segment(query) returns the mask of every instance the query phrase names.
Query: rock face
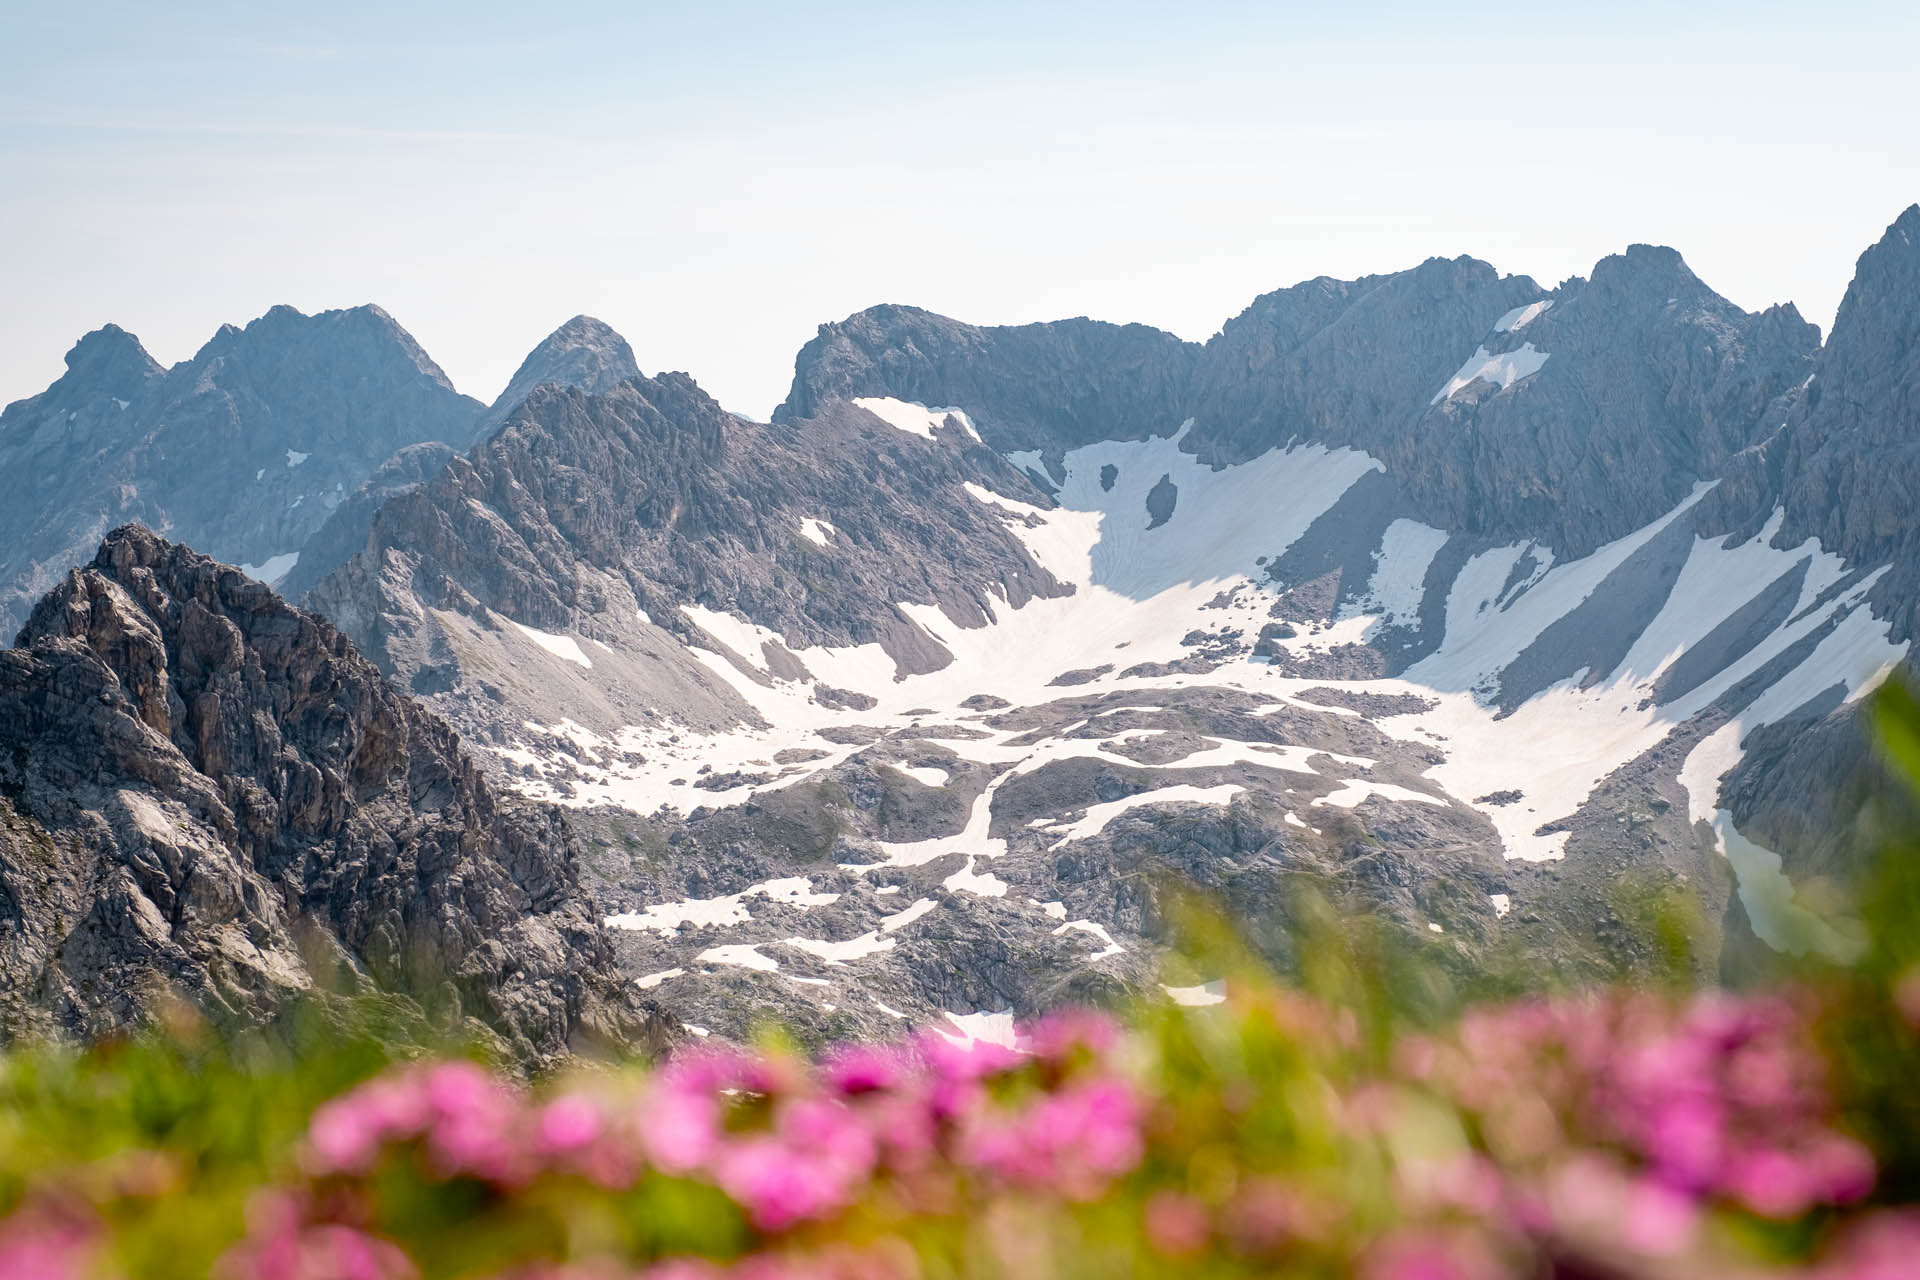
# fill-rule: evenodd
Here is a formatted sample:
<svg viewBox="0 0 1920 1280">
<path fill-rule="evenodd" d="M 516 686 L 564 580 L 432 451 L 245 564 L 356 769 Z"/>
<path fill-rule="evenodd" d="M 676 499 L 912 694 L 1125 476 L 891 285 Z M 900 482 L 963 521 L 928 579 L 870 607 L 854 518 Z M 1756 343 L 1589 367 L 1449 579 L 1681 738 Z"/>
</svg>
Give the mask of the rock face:
<svg viewBox="0 0 1920 1280">
<path fill-rule="evenodd" d="M 967 625 L 982 625 L 992 611 L 1065 590 L 964 486 L 984 482 L 1038 500 L 1030 484 L 956 418 L 918 438 L 853 405 L 837 401 L 820 420 L 773 425 L 748 423 L 728 413 L 681 373 L 620 383 L 604 396 L 550 385 L 536 390 L 493 437 L 427 485 L 380 508 L 367 550 L 308 592 L 308 605 L 335 619 L 389 670 L 415 680 L 457 682 L 490 664 L 461 659 L 472 627 L 519 641 L 526 631 L 568 631 L 608 641 L 662 628 L 686 643 L 716 645 L 682 609 L 754 618 L 795 644 L 875 645 L 904 670 L 934 670 L 951 661 L 936 639 L 898 613 L 901 601 L 933 605 Z M 755 639 L 746 657 L 766 662 Z"/>
<path fill-rule="evenodd" d="M 1920 490 L 1920 205 L 1910 206 L 1861 257 L 1829 341 L 1814 360 L 1811 377 L 1774 416 L 1778 427 L 1761 443 L 1734 462 L 1720 506 L 1726 523 L 1754 525 L 1782 512 L 1777 544 L 1812 536 L 1875 576 L 1868 595 L 1898 640 L 1910 642 L 1920 627 L 1920 525 L 1912 499 Z M 1795 733 L 1775 733 L 1757 739 L 1727 784 L 1729 806 L 1736 823 L 1782 855 L 1795 878 L 1848 879 L 1863 843 L 1857 825 L 1878 772 L 1856 705 L 1833 708 Z"/>
<path fill-rule="evenodd" d="M 1782 537 L 1814 537 L 1855 564 L 1892 566 L 1874 597 L 1886 606 L 1899 638 L 1910 638 L 1920 626 L 1920 520 L 1915 517 L 1913 498 L 1920 490 L 1920 206 L 1910 206 L 1879 241 L 1861 256 L 1831 337 L 1812 364 L 1808 381 L 1761 452 L 1786 518 Z"/>
<path fill-rule="evenodd" d="M 134 520 L 272 580 L 286 573 L 306 539 L 397 449 L 426 440 L 468 445 L 481 406 L 455 392 L 443 373 L 387 314 L 372 306 L 310 316 L 279 306 L 243 329 L 225 326 L 194 357 L 162 371 L 132 336 L 112 325 L 84 337 L 68 356 L 68 372 L 41 395 L 9 405 L 0 420 L 0 638 L 10 638 L 36 600 L 74 565 L 85 561 L 109 528 Z"/>
<path fill-rule="evenodd" d="M 1810 373 L 1820 334 L 1788 306 L 1749 316 L 1701 284 L 1673 250 L 1638 245 L 1551 291 L 1472 259 L 1432 260 L 1408 271 L 1349 282 L 1322 278 L 1262 296 L 1203 346 L 1155 331 L 1087 322 L 981 329 L 902 307 L 879 307 L 828 327 L 801 352 L 785 414 L 804 415 L 828 397 L 887 396 L 969 409 L 988 443 L 1004 451 L 1038 451 L 1047 462 L 1077 445 L 1166 434 L 1191 417 L 1183 447 L 1206 463 L 1238 464 L 1292 441 L 1358 448 L 1381 460 L 1407 515 L 1432 525 L 1490 539 L 1534 538 L 1564 557 L 1579 557 L 1669 511 L 1695 483 L 1718 477 L 1732 456 L 1760 439 L 1766 410 Z"/>
<path fill-rule="evenodd" d="M 1082 319 L 1004 328 L 979 328 L 912 307 L 890 305 L 870 309 L 837 324 L 825 324 L 799 354 L 792 392 L 775 415 L 775 422 L 816 418 L 831 401 L 888 395 L 930 406 L 969 405 L 988 444 L 1001 452 L 1058 450 L 1101 439 L 1135 439 L 1165 431 L 1189 396 L 1196 363 L 1193 346 L 1142 324 L 1120 326 Z"/>
<path fill-rule="evenodd" d="M 291 598 L 298 598 L 367 546 L 375 513 L 389 501 L 418 488 L 438 475 L 457 450 L 435 441 L 402 449 L 381 465 L 363 485 L 335 509 L 300 549 L 298 562 L 277 585 Z M 495 431 L 532 392 L 543 386 L 578 387 L 596 394 L 610 391 L 625 379 L 641 376 L 628 343 L 605 323 L 582 314 L 566 322 L 530 353 L 500 397 L 481 415 L 470 436 L 482 440 Z"/>
<path fill-rule="evenodd" d="M 578 892 L 573 836 L 555 813 L 497 797 L 440 720 L 392 688 L 329 623 L 288 606 L 258 581 L 132 526 L 112 532 L 89 567 L 73 571 L 35 608 L 16 649 L 0 653 L 0 1018 L 4 1031 L 95 1035 L 139 1022 L 162 987 L 187 995 L 219 1020 L 258 1025 L 318 980 L 413 995 L 438 1016 L 466 1018 L 524 1060 L 547 1059 L 588 1038 L 643 1043 L 651 1033 L 646 1013 L 610 975 L 607 937 Z"/>
</svg>

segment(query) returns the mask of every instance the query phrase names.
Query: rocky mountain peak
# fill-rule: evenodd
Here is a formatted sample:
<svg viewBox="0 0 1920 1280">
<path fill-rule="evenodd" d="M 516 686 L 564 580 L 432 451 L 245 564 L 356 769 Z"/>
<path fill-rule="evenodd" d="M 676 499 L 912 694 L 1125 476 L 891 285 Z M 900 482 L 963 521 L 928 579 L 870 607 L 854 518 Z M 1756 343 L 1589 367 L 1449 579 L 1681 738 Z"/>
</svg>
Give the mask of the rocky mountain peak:
<svg viewBox="0 0 1920 1280">
<path fill-rule="evenodd" d="M 521 1058 L 551 1058 L 585 1031 L 625 1040 L 644 1035 L 643 1011 L 624 1003 L 600 926 L 578 895 L 573 837 L 554 814 L 497 798 L 445 724 L 389 685 L 331 624 L 293 608 L 249 577 L 136 526 L 112 531 L 89 566 L 72 571 L 34 610 L 17 648 L 0 655 L 0 850 L 0 1025 L 93 1035 L 140 1021 L 151 993 L 164 984 L 194 999 L 217 1018 L 258 1025 L 316 982 L 323 957 L 349 990 L 373 983 L 489 1029 Z"/>
<path fill-rule="evenodd" d="M 287 304 L 278 304 L 243 328 L 224 324 L 190 361 L 173 371 L 176 376 L 189 372 L 197 375 L 218 359 L 235 360 L 269 375 L 288 366 L 310 366 L 318 362 L 358 364 L 367 374 L 420 377 L 452 393 L 453 383 L 406 329 L 382 308 L 372 304 L 307 314 Z"/>
<path fill-rule="evenodd" d="M 1015 326 L 977 327 L 914 307 L 887 303 L 824 326 L 798 353 L 793 387 L 773 420 L 783 422 L 819 417 L 831 402 L 863 397 L 894 397 L 929 406 L 964 405 L 985 442 L 996 451 L 1052 451 L 1103 438 L 1137 439 L 1172 431 L 1180 421 L 1199 347 L 1162 331 L 1140 324 L 1122 325 L 1082 318 Z"/>
<path fill-rule="evenodd" d="M 1858 345 L 1875 329 L 1883 331 L 1879 340 L 1886 350 L 1914 353 L 1920 332 L 1920 203 L 1908 207 L 1887 229 L 1880 240 L 1863 252 L 1856 264 L 1855 275 L 1837 315 L 1833 335 L 1838 352 L 1823 355 L 1822 364 L 1858 359 Z"/>
<path fill-rule="evenodd" d="M 191 358 L 162 373 L 124 330 L 102 330 L 77 345 L 68 374 L 42 395 L 10 406 L 0 418 L 0 635 L 11 635 L 33 602 L 94 549 L 108 529 L 133 521 L 159 530 L 274 581 L 290 568 L 304 543 L 396 450 L 430 440 L 465 448 L 482 406 L 454 391 L 445 375 L 387 313 L 371 306 L 309 316 L 283 305 L 240 328 L 225 325 Z"/>
<path fill-rule="evenodd" d="M 1812 363 L 1812 374 L 1741 486 L 1750 507 L 1784 506 L 1787 537 L 1817 536 L 1823 545 L 1862 565 L 1892 564 L 1876 589 L 1876 598 L 1891 616 L 1897 637 L 1904 639 L 1920 631 L 1920 540 L 1911 517 L 1912 494 L 1920 490 L 1920 205 L 1910 206 L 1860 258 L 1829 339 Z"/>
<path fill-rule="evenodd" d="M 164 372 L 135 336 L 117 325 L 109 323 L 79 339 L 65 357 L 67 376 L 95 393 L 130 398 L 145 388 L 148 381 Z"/>
<path fill-rule="evenodd" d="M 547 384 L 581 388 L 590 394 L 603 394 L 626 380 L 642 376 L 630 345 L 615 329 L 597 318 L 581 314 L 563 323 L 530 352 L 482 420 L 482 432 L 498 425 L 526 400 L 536 387 Z"/>
</svg>

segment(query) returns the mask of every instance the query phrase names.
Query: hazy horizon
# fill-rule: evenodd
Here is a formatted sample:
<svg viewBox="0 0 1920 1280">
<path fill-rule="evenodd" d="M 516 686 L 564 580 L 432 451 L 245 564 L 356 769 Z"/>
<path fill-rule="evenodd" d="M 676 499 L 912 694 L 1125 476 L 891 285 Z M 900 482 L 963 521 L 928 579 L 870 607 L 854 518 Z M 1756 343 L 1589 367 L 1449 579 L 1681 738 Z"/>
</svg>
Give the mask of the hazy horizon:
<svg viewBox="0 0 1920 1280">
<path fill-rule="evenodd" d="M 1221 3 L 1163 16 L 1142 5 L 986 6 L 943 16 L 857 2 L 796 15 L 758 3 L 709 6 L 698 13 L 588 5 L 550 16 L 489 4 L 447 19 L 352 4 L 303 21 L 223 4 L 164 14 L 114 2 L 80 16 L 32 3 L 0 17 L 0 150 L 20 194 L 0 206 L 0 232 L 13 247 L 0 270 L 0 403 L 38 393 L 79 335 L 110 321 L 134 332 L 163 364 L 187 358 L 223 323 L 244 324 L 281 302 L 309 312 L 373 302 L 395 315 L 466 394 L 491 401 L 532 346 L 574 313 L 596 314 L 628 337 L 644 370 L 684 369 L 731 409 L 763 418 L 787 390 L 794 352 L 824 323 L 881 302 L 907 303 L 980 324 L 1090 316 L 1204 339 L 1258 294 L 1320 275 L 1353 278 L 1467 253 L 1549 287 L 1636 241 L 1672 245 L 1707 284 L 1749 311 L 1787 300 L 1826 331 L 1858 256 L 1920 191 L 1906 61 L 1920 17 L 1896 5 L 1850 5 L 1850 18 L 1714 6 L 1681 14 L 1647 6 L 1595 16 L 1378 4 L 1336 16 Z"/>
</svg>

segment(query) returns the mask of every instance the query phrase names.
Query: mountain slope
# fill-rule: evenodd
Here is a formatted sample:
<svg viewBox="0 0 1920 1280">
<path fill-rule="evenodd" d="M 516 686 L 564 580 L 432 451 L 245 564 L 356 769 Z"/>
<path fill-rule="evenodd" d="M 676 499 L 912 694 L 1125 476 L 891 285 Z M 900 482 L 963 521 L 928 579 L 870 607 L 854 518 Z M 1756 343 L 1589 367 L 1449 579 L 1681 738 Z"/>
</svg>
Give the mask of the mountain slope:
<svg viewBox="0 0 1920 1280">
<path fill-rule="evenodd" d="M 306 538 L 396 450 L 425 440 L 469 444 L 479 404 L 456 393 L 442 372 L 387 314 L 372 306 L 309 316 L 278 306 L 245 328 L 223 327 L 192 359 L 162 371 L 129 334 L 110 326 L 82 339 L 68 356 L 68 372 L 41 395 L 9 405 L 0 417 L 0 633 L 9 640 L 35 601 L 73 566 L 84 562 L 109 528 L 135 520 L 275 581 L 287 571 Z"/>
<path fill-rule="evenodd" d="M 73 571 L 35 608 L 18 649 L 0 652 L 0 1018 L 5 1031 L 96 1035 L 141 1021 L 163 986 L 189 996 L 220 1020 L 258 1025 L 322 978 L 414 995 L 442 1016 L 465 1016 L 523 1059 L 548 1059 L 586 1036 L 643 1043 L 647 1017 L 608 970 L 606 936 L 579 896 L 572 836 L 554 813 L 497 799 L 443 723 L 391 688 L 326 621 L 301 613 L 243 574 L 132 526 L 112 532 L 89 567 Z"/>
<path fill-rule="evenodd" d="M 773 425 L 728 416 L 677 374 L 591 391 L 536 389 L 490 441 L 376 515 L 367 549 L 307 595 L 466 733 L 513 786 L 572 807 L 626 970 L 698 1027 L 743 1035 L 766 1009 L 822 1035 L 879 1033 L 900 1017 L 978 1031 L 999 1014 L 1154 981 L 1173 879 L 1205 885 L 1283 962 L 1292 887 L 1308 877 L 1350 906 L 1394 923 L 1466 979 L 1513 963 L 1573 979 L 1647 964 L 1623 903 L 1654 886 L 1682 887 L 1717 919 L 1738 877 L 1743 918 L 1779 946 L 1838 946 L 1724 808 L 1719 784 L 1748 739 L 1770 742 L 1859 697 L 1906 649 L 1866 601 L 1890 573 L 1786 530 L 1784 511 L 1753 520 L 1718 492 L 1798 406 L 1819 336 L 1785 307 L 1750 316 L 1706 289 L 1671 251 L 1637 247 L 1550 293 L 1469 259 L 1266 294 L 1207 345 L 1089 321 L 981 330 L 910 308 L 885 307 L 821 328 Z"/>
</svg>

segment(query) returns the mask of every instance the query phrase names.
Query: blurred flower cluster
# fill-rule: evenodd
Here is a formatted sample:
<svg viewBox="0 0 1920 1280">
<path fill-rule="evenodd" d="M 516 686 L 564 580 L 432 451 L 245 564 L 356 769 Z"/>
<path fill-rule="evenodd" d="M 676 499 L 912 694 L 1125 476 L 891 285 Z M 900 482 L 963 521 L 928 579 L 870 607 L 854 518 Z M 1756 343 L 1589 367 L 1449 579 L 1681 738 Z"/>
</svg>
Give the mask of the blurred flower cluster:
<svg viewBox="0 0 1920 1280">
<path fill-rule="evenodd" d="M 1448 1026 L 1394 1039 L 1385 1055 L 1370 1052 L 1352 1012 L 1269 983 L 1246 982 L 1217 1008 L 1148 1011 L 1129 1027 L 1099 1013 L 1057 1012 L 1021 1032 L 1018 1049 L 925 1036 L 893 1045 L 850 1045 L 810 1058 L 787 1049 L 694 1045 L 652 1071 L 602 1069 L 530 1088 L 467 1060 L 398 1064 L 319 1104 L 255 1188 L 210 1267 L 221 1280 L 381 1280 L 449 1275 L 531 1280 L 718 1280 L 1191 1274 L 1353 1276 L 1390 1280 L 1518 1276 L 1806 1276 L 1852 1280 L 1917 1274 L 1920 1215 L 1879 1193 L 1876 1154 L 1846 1127 L 1814 991 L 1676 995 L 1622 991 L 1477 1006 Z M 193 1190 L 195 1171 L 166 1150 L 134 1150 L 50 1170 L 23 1188 L 0 1231 L 0 1277 L 107 1277 L 154 1273 L 121 1246 Z"/>
</svg>

